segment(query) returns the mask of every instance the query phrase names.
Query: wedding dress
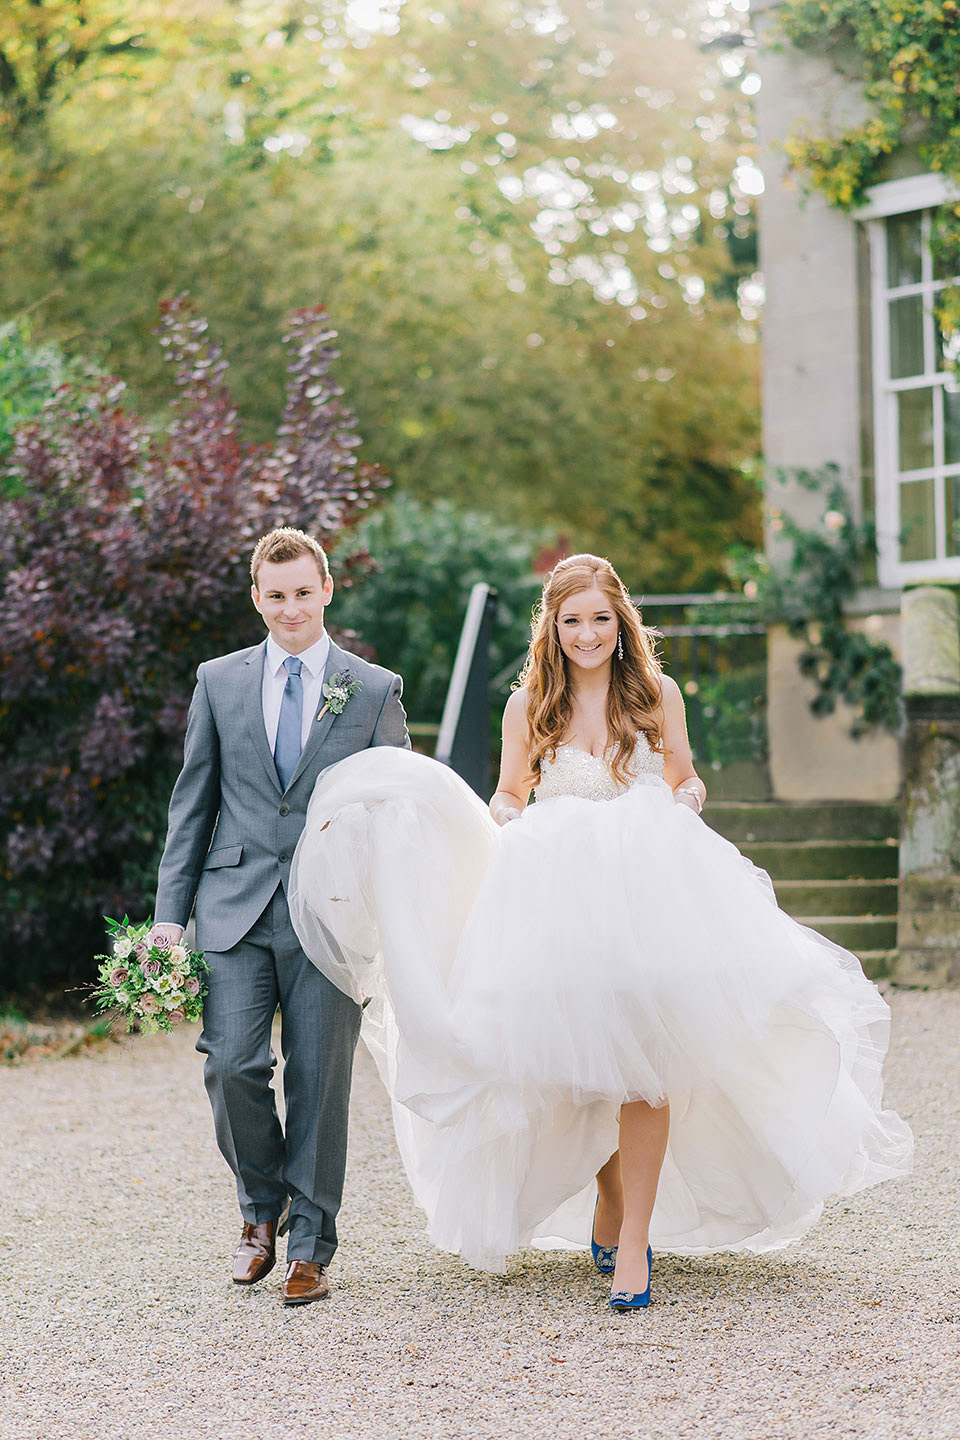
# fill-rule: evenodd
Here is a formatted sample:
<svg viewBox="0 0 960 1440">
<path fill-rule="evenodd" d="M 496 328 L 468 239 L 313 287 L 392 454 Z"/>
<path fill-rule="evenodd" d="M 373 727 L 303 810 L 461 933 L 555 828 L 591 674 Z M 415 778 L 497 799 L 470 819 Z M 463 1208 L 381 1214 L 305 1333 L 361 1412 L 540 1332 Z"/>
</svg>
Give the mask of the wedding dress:
<svg viewBox="0 0 960 1440">
<path fill-rule="evenodd" d="M 604 759 L 565 745 L 543 766 L 536 802 L 501 831 L 479 799 L 452 771 L 426 757 L 390 748 L 367 749 L 329 768 L 318 780 L 292 871 L 291 914 L 307 955 L 337 986 L 366 1004 L 362 1032 L 390 1095 L 401 1156 L 433 1242 L 483 1269 L 503 1270 L 506 1256 L 525 1245 L 584 1247 L 590 1235 L 594 1174 L 618 1146 L 618 1106 L 631 1099 L 671 1105 L 669 1142 L 651 1226 L 653 1248 L 686 1254 L 779 1248 L 804 1234 L 831 1195 L 845 1195 L 910 1170 L 912 1138 L 902 1119 L 881 1107 L 881 1067 L 889 1036 L 888 1008 L 853 956 L 778 910 L 769 878 L 674 797 L 662 777 L 663 761 L 640 735 L 629 788 L 619 788 Z"/>
</svg>

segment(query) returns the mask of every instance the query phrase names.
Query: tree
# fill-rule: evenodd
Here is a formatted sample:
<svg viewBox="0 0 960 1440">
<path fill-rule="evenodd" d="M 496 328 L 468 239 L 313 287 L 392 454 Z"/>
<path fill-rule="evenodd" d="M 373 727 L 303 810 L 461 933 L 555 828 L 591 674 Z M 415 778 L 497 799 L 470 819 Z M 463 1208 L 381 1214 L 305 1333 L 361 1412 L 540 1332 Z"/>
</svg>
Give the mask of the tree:
<svg viewBox="0 0 960 1440">
<path fill-rule="evenodd" d="M 255 537 L 279 522 L 304 526 L 333 548 L 385 483 L 379 471 L 357 459 L 352 419 L 329 372 L 337 353 L 322 309 L 300 312 L 290 319 L 287 403 L 273 446 L 243 442 L 220 348 L 209 339 L 207 324 L 180 301 L 164 309 L 159 341 L 174 366 L 179 394 L 166 427 L 150 426 L 127 406 L 122 383 L 105 376 L 81 389 L 65 385 L 34 419 L 20 426 L 7 467 L 14 481 L 0 503 L 0 863 L 2 870 L 0 981 L 7 987 L 85 973 L 99 941 L 100 914 L 145 913 L 149 906 L 196 665 L 203 658 L 257 640 L 263 632 L 249 601 L 248 559 Z"/>
<path fill-rule="evenodd" d="M 163 377 L 146 338 L 157 297 L 188 286 L 231 346 L 241 409 L 254 435 L 267 436 L 279 406 L 278 317 L 295 302 L 322 293 L 339 315 L 347 343 L 344 373 L 371 456 L 389 467 L 403 490 L 491 509 L 504 521 L 550 525 L 640 571 L 645 585 L 713 584 L 722 577 L 715 558 L 732 542 L 758 538 L 755 489 L 741 468 L 756 446 L 755 350 L 738 338 L 737 279 L 729 245 L 751 225 L 741 176 L 751 134 L 747 101 L 665 3 L 642 19 L 610 0 L 578 0 L 559 10 L 505 1 L 367 6 L 368 29 L 356 25 L 357 6 L 260 3 L 155 5 L 101 0 L 124 51 L 78 50 L 28 118 L 8 128 L 0 172 L 0 309 L 58 292 L 41 310 L 49 335 L 76 338 L 130 378 L 145 409 L 162 408 Z M 13 9 L 12 30 L 43 14 L 72 36 L 80 0 L 45 0 Z M 665 542 L 651 530 L 652 515 L 666 526 Z"/>
<path fill-rule="evenodd" d="M 0 22 L 0 126 L 16 141 L 45 124 L 63 92 L 93 73 L 102 81 L 136 74 L 136 63 L 145 56 L 145 32 L 134 21 L 129 7 L 110 0 L 38 0 L 7 0 Z"/>
</svg>

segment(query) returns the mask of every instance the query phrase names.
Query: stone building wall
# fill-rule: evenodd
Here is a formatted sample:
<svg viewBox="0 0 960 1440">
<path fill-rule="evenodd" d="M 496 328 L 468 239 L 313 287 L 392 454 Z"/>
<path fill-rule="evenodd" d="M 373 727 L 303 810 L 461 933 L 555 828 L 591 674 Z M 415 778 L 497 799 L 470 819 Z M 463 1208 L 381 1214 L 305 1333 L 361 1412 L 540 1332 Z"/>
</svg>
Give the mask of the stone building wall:
<svg viewBox="0 0 960 1440">
<path fill-rule="evenodd" d="M 766 187 L 759 201 L 760 266 L 765 282 L 762 367 L 764 457 L 768 472 L 836 464 L 849 489 L 855 515 L 863 508 L 864 434 L 869 432 L 869 387 L 863 371 L 869 362 L 868 301 L 863 270 L 863 239 L 852 217 L 829 207 L 819 194 L 806 195 L 789 176 L 781 144 L 797 122 L 808 118 L 813 127 L 856 123 L 864 113 L 860 89 L 829 60 L 788 47 L 775 51 L 778 0 L 753 0 L 752 18 L 758 41 L 756 63 L 763 83 L 757 97 L 759 157 Z M 794 643 L 783 632 L 771 635 L 768 678 L 771 787 L 776 799 L 893 799 L 899 791 L 900 765 L 897 741 L 886 734 L 855 743 L 848 734 L 850 717 L 841 713 L 821 721 L 809 711 L 810 686 L 796 671 Z M 769 484 L 769 502 L 781 504 L 803 524 L 817 520 L 821 502 L 807 491 Z M 899 628 L 896 596 L 877 596 L 871 621 L 897 649 Z M 768 551 L 776 555 L 777 534 L 767 531 Z"/>
</svg>

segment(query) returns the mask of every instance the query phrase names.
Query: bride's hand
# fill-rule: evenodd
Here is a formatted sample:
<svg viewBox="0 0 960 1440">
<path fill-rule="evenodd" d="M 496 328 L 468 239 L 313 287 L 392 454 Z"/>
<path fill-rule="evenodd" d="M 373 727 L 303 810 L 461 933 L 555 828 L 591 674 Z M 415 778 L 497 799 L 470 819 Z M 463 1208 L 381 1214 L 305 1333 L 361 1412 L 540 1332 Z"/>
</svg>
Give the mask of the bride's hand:
<svg viewBox="0 0 960 1440">
<path fill-rule="evenodd" d="M 520 796 L 512 791 L 499 789 L 491 798 L 489 805 L 490 814 L 498 826 L 502 827 L 506 824 L 517 819 L 523 814 L 524 806 Z"/>
<path fill-rule="evenodd" d="M 702 812 L 705 798 L 704 787 L 698 777 L 693 776 L 673 788 L 674 803 L 682 803 L 692 810 L 699 816 Z"/>
</svg>

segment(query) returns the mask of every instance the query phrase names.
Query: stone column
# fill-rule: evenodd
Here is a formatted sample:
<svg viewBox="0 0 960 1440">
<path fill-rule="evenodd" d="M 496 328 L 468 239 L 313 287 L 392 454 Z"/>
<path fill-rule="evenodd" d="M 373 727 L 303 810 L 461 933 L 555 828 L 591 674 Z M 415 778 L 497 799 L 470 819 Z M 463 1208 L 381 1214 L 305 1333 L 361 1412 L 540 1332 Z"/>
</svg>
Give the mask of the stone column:
<svg viewBox="0 0 960 1440">
<path fill-rule="evenodd" d="M 955 592 L 939 586 L 926 586 L 904 592 L 902 611 L 902 652 L 906 717 L 901 812 L 898 954 L 892 977 L 899 984 L 937 986 L 960 983 L 960 623 Z"/>
</svg>

